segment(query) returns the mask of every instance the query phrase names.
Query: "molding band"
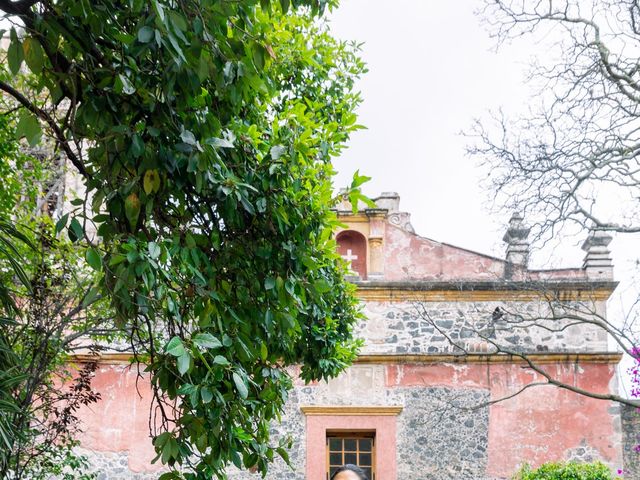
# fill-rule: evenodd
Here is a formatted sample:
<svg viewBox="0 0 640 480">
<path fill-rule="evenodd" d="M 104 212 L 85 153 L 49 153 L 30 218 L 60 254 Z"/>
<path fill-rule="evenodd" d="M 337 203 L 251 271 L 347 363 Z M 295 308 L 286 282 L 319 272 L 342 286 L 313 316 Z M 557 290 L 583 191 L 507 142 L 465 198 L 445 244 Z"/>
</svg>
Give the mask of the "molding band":
<svg viewBox="0 0 640 480">
<path fill-rule="evenodd" d="M 613 290 L 609 288 L 583 289 L 569 287 L 552 291 L 547 291 L 531 289 L 525 290 L 481 290 L 449 289 L 403 289 L 367 286 L 358 283 L 356 295 L 361 301 L 368 302 L 468 302 L 491 301 L 569 301 L 573 300 L 592 301 L 606 301 L 610 296 Z"/>
<path fill-rule="evenodd" d="M 359 355 L 353 364 L 408 364 L 412 363 L 425 364 L 477 363 L 505 364 L 510 363 L 527 365 L 526 361 L 519 356 L 504 354 L 490 354 L 472 353 L 470 354 L 411 354 L 387 355 L 383 354 Z M 535 364 L 573 363 L 594 364 L 618 364 L 624 354 L 617 352 L 571 353 L 558 352 L 554 353 L 542 353 L 522 353 Z"/>
<path fill-rule="evenodd" d="M 517 356 L 504 354 L 472 353 L 469 354 L 362 354 L 355 359 L 354 364 L 396 364 L 419 363 L 426 364 L 445 363 L 504 363 L 527 364 L 524 360 Z M 533 352 L 525 354 L 533 363 L 540 364 L 563 363 L 587 363 L 618 364 L 624 354 L 616 352 L 571 353 L 563 352 Z M 81 363 L 96 362 L 100 364 L 117 365 L 131 365 L 132 355 L 128 353 L 104 353 L 99 355 L 79 354 L 71 356 L 71 361 Z"/>
<path fill-rule="evenodd" d="M 306 405 L 299 408 L 307 416 L 398 416 L 404 408 L 401 406 L 348 406 L 344 405 L 336 406 L 314 406 Z"/>
</svg>

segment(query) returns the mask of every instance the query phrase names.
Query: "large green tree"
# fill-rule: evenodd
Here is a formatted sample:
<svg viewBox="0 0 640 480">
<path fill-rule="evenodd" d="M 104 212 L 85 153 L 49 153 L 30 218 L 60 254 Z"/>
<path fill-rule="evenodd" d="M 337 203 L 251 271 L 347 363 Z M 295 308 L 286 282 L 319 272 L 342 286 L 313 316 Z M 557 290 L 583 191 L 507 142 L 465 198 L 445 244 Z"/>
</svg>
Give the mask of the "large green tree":
<svg viewBox="0 0 640 480">
<path fill-rule="evenodd" d="M 292 382 L 284 367 L 299 363 L 305 381 L 337 375 L 354 357 L 357 347 L 350 330 L 359 315 L 352 287 L 344 281 L 344 265 L 335 252 L 331 161 L 357 126 L 354 111 L 360 100 L 353 82 L 365 70 L 355 47 L 333 39 L 318 18 L 333 1 L 127 0 L 0 0 L 0 8 L 15 25 L 10 31 L 6 65 L 14 75 L 26 66 L 36 80 L 29 82 L 0 81 L 0 88 L 22 108 L 17 133 L 36 145 L 43 129 L 84 179 L 87 193 L 75 202 L 76 210 L 62 217 L 57 226 L 73 240 L 85 238 L 93 242 L 85 258 L 101 275 L 101 289 L 110 299 L 120 328 L 129 334 L 138 356 L 147 366 L 155 394 L 154 444 L 162 462 L 173 468 L 164 478 L 179 478 L 178 469 L 188 478 L 222 476 L 228 463 L 265 471 L 276 453 L 286 457 L 284 446 L 270 444 L 269 423 L 278 419 Z"/>
</svg>

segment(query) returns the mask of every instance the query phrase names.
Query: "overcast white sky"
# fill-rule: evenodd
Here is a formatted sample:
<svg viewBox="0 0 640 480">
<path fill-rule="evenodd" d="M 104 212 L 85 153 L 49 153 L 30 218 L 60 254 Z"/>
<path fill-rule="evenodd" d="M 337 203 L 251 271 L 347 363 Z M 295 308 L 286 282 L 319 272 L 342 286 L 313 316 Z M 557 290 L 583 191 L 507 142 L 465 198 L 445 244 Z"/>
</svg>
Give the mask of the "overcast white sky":
<svg viewBox="0 0 640 480">
<path fill-rule="evenodd" d="M 503 252 L 501 222 L 508 220 L 489 215 L 483 205 L 487 195 L 479 187 L 480 170 L 473 167 L 476 160 L 465 156 L 466 139 L 458 133 L 469 128 L 474 118 L 502 105 L 519 105 L 527 94 L 522 78 L 530 53 L 512 48 L 496 53 L 491 50 L 494 44 L 474 14 L 478 0 L 460 0 L 453 2 L 430 0 L 342 0 L 341 6 L 332 16 L 332 30 L 339 38 L 364 41 L 362 55 L 370 70 L 359 83 L 364 98 L 359 121 L 369 129 L 355 133 L 348 149 L 336 163 L 339 172 L 338 185 L 346 185 L 355 169 L 373 178 L 364 189 L 372 197 L 383 191 L 397 191 L 401 196 L 401 208 L 412 213 L 412 222 L 418 234 L 438 240 L 502 256 Z"/>
</svg>

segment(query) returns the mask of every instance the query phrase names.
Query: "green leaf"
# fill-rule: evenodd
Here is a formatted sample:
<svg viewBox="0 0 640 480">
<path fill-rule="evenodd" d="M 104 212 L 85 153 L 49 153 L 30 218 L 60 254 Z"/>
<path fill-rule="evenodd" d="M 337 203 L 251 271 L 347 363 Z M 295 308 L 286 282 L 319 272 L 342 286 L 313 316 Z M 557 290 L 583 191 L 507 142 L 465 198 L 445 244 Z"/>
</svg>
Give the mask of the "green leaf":
<svg viewBox="0 0 640 480">
<path fill-rule="evenodd" d="M 267 52 L 264 46 L 258 42 L 254 42 L 252 48 L 252 55 L 254 64 L 257 70 L 263 70 L 265 66 L 265 61 Z"/>
<path fill-rule="evenodd" d="M 290 0 L 280 0 L 280 4 L 281 6 L 282 12 L 286 14 L 288 12 L 290 5 Z"/>
<path fill-rule="evenodd" d="M 100 254 L 96 248 L 92 247 L 87 250 L 85 256 L 88 264 L 96 271 L 100 271 L 102 266 L 102 259 Z"/>
<path fill-rule="evenodd" d="M 201 396 L 203 403 L 207 404 L 210 403 L 213 398 L 213 394 L 209 388 L 207 387 L 203 387 L 200 391 Z"/>
<path fill-rule="evenodd" d="M 159 191 L 161 184 L 160 177 L 159 173 L 157 169 L 150 169 L 145 172 L 143 180 L 143 187 L 146 194 L 154 193 Z"/>
<path fill-rule="evenodd" d="M 178 357 L 183 356 L 186 351 L 183 344 L 181 339 L 177 336 L 174 336 L 168 343 L 165 348 L 166 353 L 173 356 Z"/>
<path fill-rule="evenodd" d="M 226 366 L 230 365 L 230 363 L 225 356 L 218 355 L 214 358 L 213 362 L 214 364 L 219 365 Z"/>
<path fill-rule="evenodd" d="M 246 399 L 248 396 L 248 388 L 243 379 L 238 373 L 234 372 L 232 375 L 233 380 L 237 390 L 241 397 L 241 398 Z"/>
<path fill-rule="evenodd" d="M 260 355 L 261 353 L 261 358 L 263 362 L 267 360 L 268 354 L 267 346 L 266 346 L 265 342 L 262 342 L 261 344 L 261 348 Z"/>
<path fill-rule="evenodd" d="M 264 282 L 264 286 L 266 290 L 270 290 L 273 289 L 276 283 L 276 279 L 270 276 L 271 277 L 267 277 Z"/>
<path fill-rule="evenodd" d="M 10 33 L 10 44 L 7 51 L 7 59 L 8 65 L 10 70 L 13 75 L 17 75 L 20 71 L 20 67 L 24 58 L 24 52 L 20 41 L 17 35 L 16 29 L 12 27 Z"/>
<path fill-rule="evenodd" d="M 154 31 L 151 27 L 147 26 L 143 26 L 138 32 L 137 38 L 140 43 L 149 43 L 154 37 Z"/>
<path fill-rule="evenodd" d="M 60 233 L 65 227 L 67 223 L 69 217 L 69 213 L 66 213 L 56 222 L 55 229 L 56 234 Z"/>
<path fill-rule="evenodd" d="M 16 136 L 21 139 L 23 136 L 32 147 L 38 144 L 42 135 L 40 124 L 36 116 L 30 112 L 25 110 L 21 115 L 17 126 L 16 127 Z"/>
<path fill-rule="evenodd" d="M 69 238 L 72 242 L 76 242 L 80 239 L 84 238 L 84 230 L 78 219 L 74 217 L 71 221 L 68 230 L 68 234 Z"/>
<path fill-rule="evenodd" d="M 130 193 L 125 200 L 125 215 L 128 220 L 132 230 L 135 230 L 137 223 L 140 211 L 141 206 L 139 198 L 136 193 Z"/>
<path fill-rule="evenodd" d="M 127 76 L 120 73 L 116 78 L 115 85 L 115 91 L 118 93 L 123 93 L 129 95 L 135 94 L 136 89 Z"/>
<path fill-rule="evenodd" d="M 27 37 L 22 44 L 24 56 L 24 58 L 29 68 L 33 73 L 37 74 L 41 73 L 44 64 L 45 54 L 39 41 L 32 37 Z"/>
<path fill-rule="evenodd" d="M 131 153 L 133 157 L 138 158 L 143 155 L 145 149 L 145 145 L 143 139 L 137 134 L 132 135 L 131 149 Z"/>
<path fill-rule="evenodd" d="M 205 143 L 214 147 L 215 148 L 232 148 L 234 147 L 233 142 L 227 139 L 223 138 L 217 138 L 213 137 L 208 139 L 207 139 Z"/>
<path fill-rule="evenodd" d="M 83 299 L 81 303 L 81 307 L 85 308 L 93 303 L 98 297 L 100 292 L 98 288 L 91 288 L 87 293 Z"/>
<path fill-rule="evenodd" d="M 185 351 L 184 353 L 177 358 L 177 364 L 178 370 L 181 375 L 183 375 L 188 372 L 191 366 L 191 360 L 192 360 L 191 356 L 189 352 Z"/>
<path fill-rule="evenodd" d="M 351 186 L 352 190 L 359 187 L 363 184 L 371 180 L 371 177 L 360 175 L 358 170 L 355 171 L 353 175 Z"/>
<path fill-rule="evenodd" d="M 195 146 L 197 145 L 197 141 L 194 135 L 191 131 L 187 130 L 183 130 L 185 131 L 182 131 L 180 136 L 183 142 L 189 145 Z"/>
<path fill-rule="evenodd" d="M 152 241 L 148 243 L 148 250 L 150 258 L 154 259 L 154 260 L 158 259 L 161 253 L 161 248 L 157 243 Z"/>
<path fill-rule="evenodd" d="M 222 347 L 222 343 L 214 336 L 208 333 L 198 333 L 193 339 L 194 343 L 199 346 L 206 349 L 211 349 L 218 348 Z"/>
</svg>

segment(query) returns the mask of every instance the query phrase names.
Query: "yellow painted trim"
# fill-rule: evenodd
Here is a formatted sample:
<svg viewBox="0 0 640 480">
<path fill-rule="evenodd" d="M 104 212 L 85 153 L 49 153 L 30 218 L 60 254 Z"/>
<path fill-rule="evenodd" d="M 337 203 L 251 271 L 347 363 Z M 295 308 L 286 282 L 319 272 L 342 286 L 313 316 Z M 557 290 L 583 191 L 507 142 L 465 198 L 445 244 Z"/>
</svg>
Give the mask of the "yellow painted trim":
<svg viewBox="0 0 640 480">
<path fill-rule="evenodd" d="M 71 356 L 72 361 L 83 363 L 95 362 L 100 364 L 119 365 L 129 365 L 134 363 L 132 354 L 128 353 L 102 353 L 97 355 L 85 354 L 76 354 Z"/>
<path fill-rule="evenodd" d="M 410 301 L 433 302 L 467 302 L 490 301 L 522 301 L 555 300 L 567 301 L 575 300 L 606 301 L 613 291 L 607 288 L 588 290 L 571 289 L 546 292 L 539 290 L 418 290 L 371 287 L 358 285 L 356 295 L 362 302 L 405 302 Z"/>
<path fill-rule="evenodd" d="M 392 355 L 379 354 L 375 355 L 359 355 L 354 363 L 359 364 L 411 364 L 416 363 L 431 364 L 470 363 L 492 363 L 503 364 L 507 363 L 526 364 L 525 360 L 518 356 L 502 354 L 468 354 L 464 355 L 442 354 L 408 354 Z M 535 364 L 577 363 L 588 364 L 618 364 L 622 358 L 623 353 L 530 353 L 526 356 Z"/>
<path fill-rule="evenodd" d="M 377 416 L 398 416 L 404 408 L 400 406 L 342 406 L 301 406 L 300 409 L 306 416 L 362 416 L 368 415 Z"/>
<path fill-rule="evenodd" d="M 370 219 L 366 214 L 358 214 L 354 215 L 349 213 L 344 213 L 339 211 L 337 214 L 338 219 L 343 223 L 347 224 L 354 223 L 369 223 Z"/>
<path fill-rule="evenodd" d="M 518 356 L 474 353 L 465 355 L 443 354 L 389 354 L 359 355 L 353 363 L 358 364 L 398 364 L 417 363 L 432 364 L 439 363 L 443 364 L 452 363 L 524 363 L 523 359 Z M 526 355 L 536 364 L 564 363 L 596 363 L 615 364 L 619 363 L 623 355 L 622 353 L 609 353 L 605 352 L 587 353 L 540 353 L 534 352 Z M 130 365 L 132 357 L 129 353 L 104 353 L 99 355 L 77 354 L 72 356 L 72 361 L 81 363 L 96 362 L 100 364 L 119 365 Z"/>
</svg>

